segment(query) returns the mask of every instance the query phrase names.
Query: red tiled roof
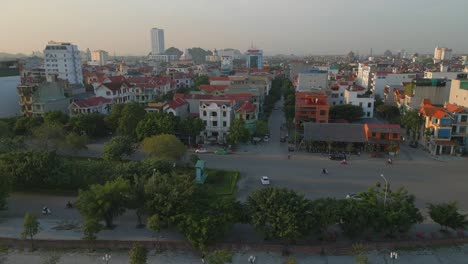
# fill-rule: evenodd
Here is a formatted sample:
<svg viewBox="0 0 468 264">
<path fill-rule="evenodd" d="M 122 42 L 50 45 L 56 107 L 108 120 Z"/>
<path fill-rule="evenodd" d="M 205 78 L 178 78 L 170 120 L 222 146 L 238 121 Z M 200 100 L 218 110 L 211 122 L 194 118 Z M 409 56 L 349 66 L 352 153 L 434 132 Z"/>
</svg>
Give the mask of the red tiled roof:
<svg viewBox="0 0 468 264">
<path fill-rule="evenodd" d="M 167 102 L 167 104 L 170 108 L 175 109 L 176 109 L 184 105 L 185 105 L 189 103 L 182 98 L 175 98 L 174 100 Z"/>
<path fill-rule="evenodd" d="M 430 99 L 426 98 L 424 100 L 423 98 L 422 105 L 431 105 L 431 103 Z"/>
<path fill-rule="evenodd" d="M 200 85 L 200 90 L 210 93 L 213 93 L 219 91 L 224 91 L 230 85 Z"/>
<path fill-rule="evenodd" d="M 256 105 L 255 105 L 248 101 L 243 102 L 245 103 L 235 112 L 239 112 L 242 111 L 250 113 L 250 112 L 254 112 L 256 109 Z"/>
<path fill-rule="evenodd" d="M 209 81 L 230 81 L 229 77 L 211 77 L 210 76 Z"/>
<path fill-rule="evenodd" d="M 110 99 L 99 96 L 100 97 L 93 97 L 86 99 L 73 102 L 78 106 L 82 108 L 93 107 L 97 106 L 100 104 L 104 104 L 112 102 L 112 99 Z"/>
<path fill-rule="evenodd" d="M 442 110 L 438 110 L 431 116 L 438 119 L 439 119 L 445 116 L 446 114 L 446 112 Z"/>
<path fill-rule="evenodd" d="M 448 112 L 453 113 L 458 113 L 466 111 L 466 109 L 464 107 L 456 105 L 457 104 L 450 104 L 450 103 L 446 105 L 445 108 Z"/>
</svg>

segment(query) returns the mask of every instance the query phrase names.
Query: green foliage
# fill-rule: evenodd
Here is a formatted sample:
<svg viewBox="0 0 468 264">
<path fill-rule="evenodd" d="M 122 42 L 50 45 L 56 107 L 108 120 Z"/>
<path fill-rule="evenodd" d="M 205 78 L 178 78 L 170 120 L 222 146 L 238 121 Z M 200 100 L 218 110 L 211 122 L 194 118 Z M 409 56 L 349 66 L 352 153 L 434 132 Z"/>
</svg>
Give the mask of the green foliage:
<svg viewBox="0 0 468 264">
<path fill-rule="evenodd" d="M 136 133 L 139 139 L 143 139 L 154 135 L 165 134 L 174 134 L 179 123 L 179 119 L 173 115 L 165 112 L 158 112 L 154 113 L 150 113 L 146 115 L 144 119 L 139 122 L 136 128 Z"/>
<path fill-rule="evenodd" d="M 42 125 L 34 129 L 33 134 L 34 138 L 38 144 L 41 149 L 48 150 L 54 150 L 58 149 L 60 145 L 62 145 L 65 141 L 65 131 L 62 125 L 55 123 L 45 123 Z"/>
<path fill-rule="evenodd" d="M 269 131 L 268 122 L 262 120 L 258 120 L 260 121 L 257 121 L 256 130 L 256 135 L 259 136 L 264 136 L 264 135 L 269 133 Z"/>
<path fill-rule="evenodd" d="M 228 142 L 233 145 L 236 145 L 242 142 L 246 142 L 249 140 L 250 136 L 249 130 L 245 127 L 245 122 L 243 119 L 237 118 L 232 122 L 230 129 L 228 137 Z"/>
<path fill-rule="evenodd" d="M 130 197 L 128 207 L 130 209 L 134 209 L 137 217 L 138 223 L 138 227 L 142 227 L 144 226 L 142 222 L 142 216 L 145 211 L 145 206 L 146 198 L 144 190 L 144 186 L 146 182 L 148 175 L 142 175 L 134 174 L 131 182 L 130 180 Z"/>
<path fill-rule="evenodd" d="M 297 264 L 297 262 L 295 258 L 293 257 L 288 257 L 288 258 L 285 262 L 285 264 Z"/>
<path fill-rule="evenodd" d="M 0 138 L 7 138 L 12 136 L 13 134 L 13 130 L 12 132 L 8 124 L 4 121 L 0 120 Z"/>
<path fill-rule="evenodd" d="M 457 202 L 447 202 L 449 203 L 432 204 L 432 203 L 428 205 L 429 215 L 433 221 L 437 223 L 441 226 L 444 231 L 447 227 L 452 229 L 465 228 L 468 224 L 467 216 L 460 213 Z"/>
<path fill-rule="evenodd" d="M 197 47 L 193 47 L 195 48 L 188 49 L 189 53 L 192 57 L 192 60 L 197 64 L 204 63 L 206 60 L 206 56 L 214 54 L 210 51 L 205 51 L 204 49 Z"/>
<path fill-rule="evenodd" d="M 38 127 L 43 123 L 43 121 L 42 117 L 22 117 L 18 118 L 14 126 L 14 133 L 17 135 L 27 135 L 32 134 L 33 130 Z"/>
<path fill-rule="evenodd" d="M 187 209 L 192 196 L 194 192 L 194 186 L 192 177 L 184 174 L 164 174 L 157 172 L 149 178 L 145 185 L 146 204 L 147 208 L 146 210 L 149 215 L 157 215 L 164 224 L 163 226 L 167 226 L 177 215 L 184 213 Z"/>
<path fill-rule="evenodd" d="M 0 153 L 5 153 L 17 151 L 22 150 L 25 148 L 24 137 L 22 136 L 17 136 L 13 137 L 10 137 L 0 138 Z"/>
<path fill-rule="evenodd" d="M 310 216 L 313 222 L 313 227 L 315 232 L 320 238 L 324 237 L 328 228 L 333 225 L 339 222 L 339 214 L 340 206 L 339 202 L 335 199 L 329 198 L 321 198 L 323 199 L 318 199 L 311 202 L 311 207 L 309 212 L 309 216 Z"/>
<path fill-rule="evenodd" d="M 126 156 L 130 156 L 134 153 L 135 149 L 132 142 L 131 138 L 130 138 L 126 136 L 116 136 L 111 139 L 111 141 L 106 144 L 103 149 L 102 156 L 103 159 L 111 161 L 120 161 L 124 155 Z"/>
<path fill-rule="evenodd" d="M 190 136 L 193 140 L 194 143 L 196 138 L 205 128 L 205 126 L 203 122 L 200 118 L 196 117 L 189 117 L 180 121 L 179 124 L 178 129 L 177 129 L 179 133 L 188 136 Z"/>
<path fill-rule="evenodd" d="M 165 134 L 160 135 L 152 136 L 143 140 L 142 144 L 142 148 L 145 153 L 151 157 L 154 158 L 178 160 L 185 154 L 186 148 L 182 142 L 178 138 L 173 135 Z"/>
<path fill-rule="evenodd" d="M 252 225 L 257 229 L 263 232 L 267 238 L 274 238 L 279 239 L 288 244 L 293 242 L 300 238 L 305 237 L 311 232 L 311 223 L 308 213 L 311 208 L 310 202 L 302 196 L 293 191 L 281 188 L 272 188 L 267 188 L 255 191 L 247 200 L 247 205 Z"/>
<path fill-rule="evenodd" d="M 53 254 L 53 255 L 47 257 L 42 264 L 58 264 L 60 260 L 60 255 Z"/>
<path fill-rule="evenodd" d="M 195 165 L 200 158 L 197 156 L 199 155 L 193 154 L 190 155 L 190 160 L 193 165 Z"/>
<path fill-rule="evenodd" d="M 362 244 L 358 243 L 352 245 L 353 254 L 355 255 L 355 259 L 357 264 L 366 264 L 370 262 L 368 262 L 368 258 L 366 255 L 366 249 L 364 245 Z"/>
<path fill-rule="evenodd" d="M 343 104 L 345 105 L 340 105 L 332 106 L 329 111 L 330 119 L 344 119 L 350 121 L 354 121 L 362 117 L 363 117 L 364 113 L 363 108 L 359 106 L 348 104 Z"/>
<path fill-rule="evenodd" d="M 125 106 L 124 104 L 114 104 L 112 107 L 110 112 L 104 119 L 106 126 L 112 131 L 117 131 L 118 128 L 120 123 L 120 119 L 122 115 L 123 110 Z"/>
<path fill-rule="evenodd" d="M 108 182 L 103 185 L 95 184 L 90 186 L 89 190 L 80 190 L 77 201 L 77 206 L 81 214 L 87 219 L 104 220 L 107 228 L 113 228 L 113 219 L 117 216 L 122 215 L 125 211 L 126 206 L 129 199 L 130 187 L 129 182 L 120 177 Z"/>
<path fill-rule="evenodd" d="M 121 115 L 119 119 L 117 130 L 120 134 L 128 136 L 132 138 L 136 138 L 136 129 L 139 122 L 144 119 L 146 112 L 144 109 L 144 107 L 137 103 L 133 102 L 125 105 L 121 112 Z"/>
<path fill-rule="evenodd" d="M 34 245 L 33 240 L 34 236 L 40 231 L 40 225 L 37 219 L 37 217 L 29 213 L 26 213 L 24 218 L 23 229 L 22 234 L 21 232 L 22 239 L 27 239 L 28 237 L 31 241 L 31 249 L 34 249 Z"/>
<path fill-rule="evenodd" d="M 97 239 L 97 238 L 96 234 L 102 229 L 102 225 L 99 222 L 99 221 L 93 218 L 86 218 L 83 225 L 83 239 L 89 241 L 93 241 Z"/>
<path fill-rule="evenodd" d="M 229 251 L 225 250 L 215 250 L 215 251 L 211 253 L 207 256 L 207 260 L 209 264 L 220 264 L 231 263 L 233 258 L 233 253 Z"/>
<path fill-rule="evenodd" d="M 370 228 L 370 224 L 372 220 L 369 210 L 374 210 L 372 207 L 368 208 L 366 203 L 352 199 L 340 200 L 339 214 L 340 220 L 340 226 L 344 234 L 352 238 L 356 237 L 358 235 L 363 233 Z"/>
<path fill-rule="evenodd" d="M 155 214 L 148 218 L 146 226 L 148 230 L 152 231 L 154 233 L 158 233 L 160 232 L 162 228 L 166 227 L 166 223 L 160 220 L 162 219 L 156 214 Z"/>
<path fill-rule="evenodd" d="M 0 210 L 5 209 L 6 205 L 6 197 L 7 199 L 12 188 L 14 179 L 12 175 L 7 171 L 5 171 L 8 167 L 2 162 L 4 161 L 0 161 Z"/>
<path fill-rule="evenodd" d="M 109 129 L 106 124 L 104 120 L 104 115 L 97 113 L 93 113 L 91 114 L 81 114 L 71 117 L 68 125 L 70 130 L 80 135 L 86 135 L 90 137 L 103 137 L 108 135 Z"/>
<path fill-rule="evenodd" d="M 421 129 L 424 123 L 423 117 L 418 114 L 420 113 L 416 110 L 411 110 L 407 112 L 406 112 L 404 116 L 401 119 L 401 123 L 410 133 L 413 141 L 416 141 L 420 134 Z"/>
<path fill-rule="evenodd" d="M 55 111 L 49 111 L 43 114 L 44 123 L 52 124 L 65 125 L 69 120 L 69 116 L 61 111 L 57 110 L 53 110 Z"/>
<path fill-rule="evenodd" d="M 376 104 L 376 110 L 382 118 L 383 118 L 391 123 L 398 123 L 398 122 L 400 118 L 400 110 L 395 106 L 391 106 L 382 104 L 378 106 Z"/>
<path fill-rule="evenodd" d="M 131 264 L 146 264 L 147 262 L 147 257 L 148 253 L 147 249 L 143 247 L 140 243 L 135 243 L 129 253 L 130 263 Z"/>
<path fill-rule="evenodd" d="M 201 75 L 197 74 L 194 78 L 194 82 L 195 88 L 200 89 L 198 88 L 202 85 L 209 85 L 209 76 L 205 75 Z"/>
<path fill-rule="evenodd" d="M 169 47 L 171 48 L 166 49 L 164 53 L 164 54 L 169 55 L 177 55 L 179 58 L 183 53 L 183 52 L 177 48 L 173 47 Z"/>
<path fill-rule="evenodd" d="M 76 132 L 71 132 L 65 137 L 65 141 L 66 145 L 72 149 L 73 151 L 82 150 L 80 149 L 85 149 L 87 148 L 86 144 L 87 146 L 88 139 L 86 135 L 81 135 L 74 133 Z"/>
<path fill-rule="evenodd" d="M 287 79 L 284 79 L 283 82 L 282 86 L 284 101 L 284 110 L 285 116 L 287 120 L 293 120 L 295 116 L 295 88 L 291 82 Z"/>
</svg>

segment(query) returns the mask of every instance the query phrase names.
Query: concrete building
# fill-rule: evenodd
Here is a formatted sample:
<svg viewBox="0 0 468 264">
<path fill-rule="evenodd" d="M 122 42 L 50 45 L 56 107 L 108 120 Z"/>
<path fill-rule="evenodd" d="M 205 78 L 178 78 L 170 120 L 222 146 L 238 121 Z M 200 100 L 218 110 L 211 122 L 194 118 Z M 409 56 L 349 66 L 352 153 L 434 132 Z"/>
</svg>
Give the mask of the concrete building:
<svg viewBox="0 0 468 264">
<path fill-rule="evenodd" d="M 257 106 L 248 101 L 246 101 L 238 108 L 237 108 L 235 112 L 236 112 L 235 117 L 238 118 L 243 119 L 245 122 L 245 126 L 249 131 L 252 136 L 256 131 L 256 126 L 258 118 Z"/>
<path fill-rule="evenodd" d="M 153 61 L 160 62 L 164 62 L 168 63 L 173 61 L 177 61 L 179 58 L 179 56 L 175 55 L 156 54 L 150 54 L 148 58 Z"/>
<path fill-rule="evenodd" d="M 363 87 L 367 89 L 371 88 L 372 78 L 373 71 L 374 73 L 376 69 L 376 64 L 364 63 L 359 63 L 358 68 L 357 76 L 356 80 L 356 84 Z"/>
<path fill-rule="evenodd" d="M 293 81 L 296 76 L 301 72 L 303 72 L 310 68 L 310 67 L 311 66 L 304 61 L 300 60 L 297 60 L 289 62 L 289 76 L 290 81 Z"/>
<path fill-rule="evenodd" d="M 305 122 L 327 123 L 329 116 L 329 108 L 327 96 L 323 91 L 317 91 L 313 92 L 296 92 L 295 115 L 294 121 L 297 126 Z"/>
<path fill-rule="evenodd" d="M 102 50 L 91 51 L 91 65 L 95 65 L 102 66 L 106 64 L 109 56 L 107 52 Z"/>
<path fill-rule="evenodd" d="M 131 84 L 122 76 L 113 76 L 109 77 L 101 83 L 97 83 L 93 84 L 96 97 L 102 97 L 112 99 L 114 103 L 126 103 L 132 101 L 132 94 L 130 90 Z"/>
<path fill-rule="evenodd" d="M 209 99 L 207 100 L 200 100 L 199 111 L 199 116 L 202 120 L 205 126 L 205 130 L 201 134 L 201 139 L 206 142 L 210 142 L 227 143 L 227 137 L 231 124 L 233 117 L 233 102 L 228 99 Z"/>
<path fill-rule="evenodd" d="M 68 81 L 71 85 L 83 85 L 83 79 L 80 55 L 80 51 L 79 51 L 77 46 L 70 43 L 60 42 L 56 42 L 50 41 L 47 45 L 44 51 L 44 67 L 47 75 L 56 75 L 60 79 Z"/>
<path fill-rule="evenodd" d="M 415 78 L 416 80 L 417 76 L 416 73 L 409 73 L 399 74 L 388 72 L 375 72 L 372 77 L 371 92 L 372 90 L 373 94 L 382 98 L 384 97 L 384 88 L 388 85 L 400 85 L 403 83 L 412 82 Z"/>
<path fill-rule="evenodd" d="M 412 109 L 419 109 L 423 100 L 429 100 L 435 105 L 443 105 L 449 100 L 450 94 L 450 82 L 443 79 L 417 79 L 410 83 L 405 86 L 405 101 L 403 106 L 402 104 L 401 110 L 404 112 L 408 111 Z"/>
<path fill-rule="evenodd" d="M 263 69 L 263 51 L 259 49 L 249 49 L 246 53 L 247 60 L 246 65 L 247 68 L 262 69 Z"/>
<path fill-rule="evenodd" d="M 189 103 L 183 99 L 181 98 L 177 98 L 175 99 L 170 101 L 166 103 L 163 107 L 163 111 L 167 113 L 169 113 L 182 119 L 183 119 L 187 118 L 190 114 Z"/>
<path fill-rule="evenodd" d="M 296 91 L 303 92 L 317 90 L 322 90 L 324 91 L 328 89 L 328 71 L 322 71 L 318 69 L 314 68 L 313 68 L 303 72 L 299 73 L 298 75 L 297 82 Z"/>
<path fill-rule="evenodd" d="M 453 104 L 454 104 L 468 108 L 468 80 L 466 75 L 461 78 L 453 80 L 452 79 L 449 98 L 449 102 Z"/>
<path fill-rule="evenodd" d="M 224 75 L 229 75 L 233 70 L 233 57 L 229 56 L 222 56 L 221 59 L 221 73 Z"/>
<path fill-rule="evenodd" d="M 151 30 L 151 54 L 154 55 L 158 55 L 163 54 L 165 50 L 164 31 L 163 29 L 153 28 Z"/>
<path fill-rule="evenodd" d="M 452 59 L 452 49 L 447 48 L 445 47 L 441 47 L 437 46 L 434 51 L 434 61 L 439 62 L 439 61 L 450 60 Z"/>
<path fill-rule="evenodd" d="M 91 97 L 91 98 L 80 100 L 75 101 L 70 104 L 69 109 L 70 116 L 82 114 L 100 113 L 101 114 L 107 115 L 110 111 L 112 103 L 112 99 L 110 99 L 102 97 Z"/>
<path fill-rule="evenodd" d="M 57 110 L 68 114 L 68 107 L 70 104 L 70 100 L 65 97 L 64 91 L 65 83 L 53 81 L 49 79 L 49 81 L 35 84 L 26 84 L 18 86 L 18 90 L 20 109 L 21 114 L 25 116 L 40 116 L 49 111 L 53 111 Z"/>
<path fill-rule="evenodd" d="M 455 79 L 457 78 L 459 74 L 463 74 L 465 72 L 435 72 L 425 71 L 424 74 L 424 78 L 427 79 L 445 79 L 450 80 Z"/>
<path fill-rule="evenodd" d="M 353 85 L 345 89 L 344 94 L 345 103 L 348 104 L 359 106 L 363 109 L 364 114 L 361 118 L 371 118 L 373 117 L 374 103 L 375 99 L 374 99 L 373 95 L 365 95 L 366 90 L 365 88 L 361 86 Z"/>
</svg>

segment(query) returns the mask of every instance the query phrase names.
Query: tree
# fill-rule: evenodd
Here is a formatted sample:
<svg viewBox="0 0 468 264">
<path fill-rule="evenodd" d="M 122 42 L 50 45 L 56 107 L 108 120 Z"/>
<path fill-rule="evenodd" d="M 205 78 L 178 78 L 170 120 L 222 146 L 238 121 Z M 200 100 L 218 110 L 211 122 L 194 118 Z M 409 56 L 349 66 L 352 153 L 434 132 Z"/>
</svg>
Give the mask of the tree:
<svg viewBox="0 0 468 264">
<path fill-rule="evenodd" d="M 153 233 L 156 238 L 156 242 L 158 246 L 159 244 L 159 233 L 164 226 L 165 228 L 165 223 L 162 222 L 160 217 L 156 214 L 153 214 L 147 221 L 147 229 L 153 232 Z"/>
<path fill-rule="evenodd" d="M 65 141 L 66 145 L 70 147 L 71 149 L 75 151 L 88 148 L 87 147 L 87 143 L 88 139 L 86 135 L 81 135 L 74 133 L 76 132 L 71 132 L 65 137 Z"/>
<path fill-rule="evenodd" d="M 198 117 L 189 117 L 180 121 L 178 129 L 177 129 L 179 133 L 189 137 L 189 144 L 191 144 L 191 139 L 193 138 L 194 143 L 197 137 L 205 128 L 205 126 L 202 120 Z"/>
<path fill-rule="evenodd" d="M 205 51 L 204 49 L 197 47 L 195 47 L 187 50 L 192 57 L 192 59 L 196 64 L 200 64 L 205 62 L 206 60 L 206 56 L 214 54 L 210 51 Z"/>
<path fill-rule="evenodd" d="M 103 159 L 111 161 L 120 161 L 124 155 L 126 156 L 130 156 L 134 153 L 135 149 L 132 141 L 129 137 L 125 136 L 116 136 L 111 139 L 111 141 L 106 144 L 103 149 L 102 156 Z"/>
<path fill-rule="evenodd" d="M 96 240 L 97 236 L 96 235 L 102 228 L 102 227 L 98 220 L 97 220 L 93 218 L 86 218 L 83 225 L 83 235 L 84 235 L 83 239 L 88 241 L 92 241 Z"/>
<path fill-rule="evenodd" d="M 185 154 L 186 148 L 182 142 L 178 138 L 173 135 L 165 134 L 153 136 L 144 139 L 142 143 L 142 147 L 144 152 L 151 157 L 156 158 L 169 159 L 174 160 L 178 160 Z"/>
<path fill-rule="evenodd" d="M 373 207 L 368 208 L 366 203 L 362 201 L 351 199 L 339 200 L 339 208 L 340 226 L 346 236 L 353 238 L 358 235 L 361 234 L 370 229 L 370 225 L 372 221 L 372 216 L 370 211 L 376 209 Z"/>
<path fill-rule="evenodd" d="M 148 252 L 146 248 L 145 248 L 139 243 L 135 243 L 129 253 L 130 263 L 131 264 L 146 264 L 147 260 L 147 256 Z"/>
<path fill-rule="evenodd" d="M 120 123 L 120 119 L 122 115 L 123 110 L 125 106 L 124 104 L 114 104 L 111 109 L 110 113 L 104 118 L 104 120 L 107 126 L 108 127 L 112 130 L 110 131 L 117 131 L 118 128 Z"/>
<path fill-rule="evenodd" d="M 384 57 L 392 57 L 393 55 L 391 51 L 390 50 L 386 50 L 384 53 Z"/>
<path fill-rule="evenodd" d="M 1 210 L 5 209 L 6 205 L 6 197 L 7 199 L 12 188 L 13 183 L 13 179 L 11 174 L 7 171 L 6 171 L 8 167 L 4 162 L 3 160 L 0 160 L 0 210 Z"/>
<path fill-rule="evenodd" d="M 214 252 L 210 253 L 207 257 L 208 263 L 211 264 L 221 264 L 232 263 L 233 256 L 232 252 L 225 250 L 215 250 Z"/>
<path fill-rule="evenodd" d="M 39 127 L 43 122 L 43 119 L 40 117 L 24 117 L 26 116 L 18 118 L 14 126 L 14 133 L 17 135 L 24 135 L 31 134 L 35 128 Z"/>
<path fill-rule="evenodd" d="M 13 133 L 12 132 L 10 129 L 9 125 L 4 121 L 1 121 L 0 119 L 0 138 L 6 138 L 11 137 Z"/>
<path fill-rule="evenodd" d="M 344 119 L 349 121 L 353 121 L 358 119 L 364 116 L 364 112 L 362 108 L 362 107 L 354 105 L 348 104 L 343 104 L 345 105 L 340 105 L 332 106 L 329 111 L 330 119 Z"/>
<path fill-rule="evenodd" d="M 146 115 L 144 119 L 139 122 L 136 128 L 136 133 L 139 139 L 143 139 L 154 135 L 165 134 L 175 134 L 175 132 L 179 122 L 178 118 L 171 114 L 163 112 L 158 112 L 156 113 L 150 113 Z"/>
<path fill-rule="evenodd" d="M 417 110 L 410 110 L 404 114 L 401 120 L 402 125 L 405 127 L 411 136 L 412 140 L 415 141 L 419 138 L 421 129 L 422 126 L 424 121 L 422 117 Z"/>
<path fill-rule="evenodd" d="M 311 208 L 310 203 L 304 196 L 298 194 L 293 191 L 282 188 L 270 188 L 258 190 L 248 197 L 247 206 L 250 217 L 250 222 L 256 229 L 261 231 L 267 239 L 274 238 L 282 240 L 286 247 L 300 238 L 307 236 L 311 230 L 311 222 L 308 213 Z"/>
<path fill-rule="evenodd" d="M 317 234 L 322 240 L 324 238 L 325 234 L 329 227 L 339 222 L 339 203 L 336 199 L 328 198 L 321 198 L 323 199 L 318 199 L 311 202 L 311 207 L 309 216 L 312 218 L 314 230 Z"/>
<path fill-rule="evenodd" d="M 93 113 L 89 114 L 81 114 L 71 117 L 68 126 L 70 130 L 80 135 L 86 135 L 90 137 L 103 137 L 108 135 L 109 129 L 106 125 L 104 115 L 97 113 Z"/>
<path fill-rule="evenodd" d="M 379 114 L 379 115 L 385 119 L 390 122 L 394 122 L 397 121 L 400 116 L 400 112 L 398 108 L 399 107 L 380 104 L 382 105 L 377 106 L 376 109 L 376 110 Z"/>
<path fill-rule="evenodd" d="M 229 132 L 228 138 L 228 142 L 233 145 L 235 145 L 239 143 L 248 141 L 248 140 L 250 136 L 249 130 L 245 127 L 245 122 L 244 120 L 240 118 L 236 118 L 232 123 Z"/>
<path fill-rule="evenodd" d="M 139 122 L 144 119 L 146 112 L 143 106 L 135 102 L 125 104 L 121 112 L 121 115 L 119 119 L 118 124 L 117 131 L 123 135 L 128 136 L 132 138 L 136 138 L 136 129 Z"/>
<path fill-rule="evenodd" d="M 120 177 L 112 181 L 105 183 L 104 185 L 96 184 L 90 186 L 89 190 L 80 190 L 77 201 L 77 206 L 81 214 L 88 219 L 104 220 L 107 228 L 113 228 L 113 219 L 118 216 L 124 213 L 129 199 L 130 187 L 129 182 Z"/>
<path fill-rule="evenodd" d="M 65 132 L 62 126 L 55 123 L 45 123 L 33 130 L 33 135 L 40 147 L 45 150 L 51 150 L 49 149 L 56 150 L 64 142 L 65 138 Z"/>
<path fill-rule="evenodd" d="M 49 111 L 43 114 L 44 123 L 52 124 L 65 125 L 69 120 L 69 116 L 63 112 L 59 110 L 55 110 L 53 111 Z"/>
<path fill-rule="evenodd" d="M 171 48 L 166 49 L 164 53 L 166 55 L 177 55 L 179 57 L 184 53 L 180 50 L 174 47 L 169 47 Z"/>
<path fill-rule="evenodd" d="M 209 80 L 209 76 L 205 75 L 201 75 L 197 74 L 194 78 L 194 82 L 195 88 L 200 89 L 198 88 L 202 85 L 208 85 L 210 84 Z"/>
<path fill-rule="evenodd" d="M 256 129 L 256 135 L 259 136 L 264 136 L 264 135 L 269 133 L 268 122 L 262 120 L 258 120 L 257 122 Z"/>
<path fill-rule="evenodd" d="M 24 218 L 23 229 L 22 234 L 21 232 L 22 239 L 26 239 L 29 238 L 31 242 L 31 250 L 34 250 L 34 243 L 33 238 L 40 230 L 40 225 L 37 219 L 37 217 L 29 213 L 26 213 Z"/>
<path fill-rule="evenodd" d="M 458 204 L 455 202 L 449 202 L 447 203 L 434 204 L 430 203 L 428 206 L 429 211 L 429 215 L 433 221 L 439 224 L 444 231 L 447 230 L 447 227 L 453 229 L 463 228 L 468 225 L 467 216 L 460 213 L 459 212 Z"/>
<path fill-rule="evenodd" d="M 130 204 L 129 208 L 135 210 L 135 213 L 137 217 L 138 223 L 137 227 L 140 228 L 144 226 L 142 222 L 142 215 L 144 214 L 145 210 L 145 206 L 146 198 L 144 190 L 144 186 L 146 182 L 147 177 L 144 175 L 140 175 L 134 174 L 133 177 L 133 181 L 131 181 L 130 186 L 131 190 L 130 195 Z"/>
</svg>

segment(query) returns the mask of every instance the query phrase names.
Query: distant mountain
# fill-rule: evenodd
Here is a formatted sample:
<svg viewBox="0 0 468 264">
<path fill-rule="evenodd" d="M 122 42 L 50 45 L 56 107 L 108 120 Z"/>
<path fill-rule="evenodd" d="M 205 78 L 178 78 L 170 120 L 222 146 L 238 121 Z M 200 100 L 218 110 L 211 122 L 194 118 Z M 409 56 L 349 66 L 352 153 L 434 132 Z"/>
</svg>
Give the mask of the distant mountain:
<svg viewBox="0 0 468 264">
<path fill-rule="evenodd" d="M 22 54 L 21 53 L 15 54 L 6 53 L 4 52 L 0 52 L 0 61 L 11 60 L 19 59 L 20 58 L 28 57 L 28 55 Z"/>
<path fill-rule="evenodd" d="M 169 47 L 171 48 L 166 49 L 164 53 L 166 55 L 177 55 L 179 58 L 183 53 L 183 52 L 177 48 L 173 47 Z"/>
</svg>

